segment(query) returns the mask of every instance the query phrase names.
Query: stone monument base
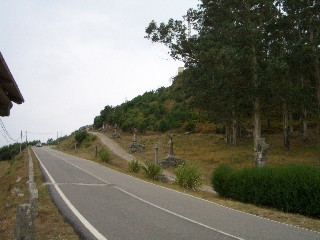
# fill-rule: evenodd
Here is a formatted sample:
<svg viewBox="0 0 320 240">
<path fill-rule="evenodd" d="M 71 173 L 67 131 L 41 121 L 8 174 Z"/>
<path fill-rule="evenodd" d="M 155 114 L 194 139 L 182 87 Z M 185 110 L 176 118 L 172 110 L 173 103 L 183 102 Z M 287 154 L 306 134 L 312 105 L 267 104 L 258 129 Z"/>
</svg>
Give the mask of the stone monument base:
<svg viewBox="0 0 320 240">
<path fill-rule="evenodd" d="M 185 160 L 184 160 L 179 157 L 171 155 L 170 155 L 164 159 L 159 161 L 159 165 L 163 167 L 164 168 L 177 167 L 185 163 Z"/>
<path fill-rule="evenodd" d="M 112 134 L 112 138 L 116 139 L 114 138 L 120 138 L 120 135 L 116 133 L 114 133 Z"/>
<path fill-rule="evenodd" d="M 129 147 L 129 152 L 132 153 L 139 152 L 143 152 L 145 150 L 145 146 L 144 145 L 137 142 L 133 142 Z"/>
</svg>

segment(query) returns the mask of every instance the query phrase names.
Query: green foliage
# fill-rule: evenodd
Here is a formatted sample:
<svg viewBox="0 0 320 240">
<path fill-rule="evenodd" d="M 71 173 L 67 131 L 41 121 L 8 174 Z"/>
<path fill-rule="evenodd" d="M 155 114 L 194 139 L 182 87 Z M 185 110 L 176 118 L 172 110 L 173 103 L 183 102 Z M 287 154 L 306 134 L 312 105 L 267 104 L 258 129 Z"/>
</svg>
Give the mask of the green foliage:
<svg viewBox="0 0 320 240">
<path fill-rule="evenodd" d="M 186 124 L 185 129 L 186 131 L 191 132 L 195 131 L 196 127 L 196 124 L 192 121 L 190 121 Z"/>
<path fill-rule="evenodd" d="M 82 144 L 85 145 L 83 146 L 87 148 L 91 146 L 92 142 L 96 140 L 98 138 L 94 135 L 92 135 L 88 134 L 84 140 L 83 139 Z"/>
<path fill-rule="evenodd" d="M 162 176 L 162 171 L 160 166 L 153 163 L 146 163 L 146 164 L 141 166 L 145 173 L 146 177 L 155 180 L 159 180 L 161 179 L 163 175 Z"/>
<path fill-rule="evenodd" d="M 15 156 L 19 154 L 20 152 L 20 143 L 15 143 L 13 144 L 9 144 L 11 145 L 4 146 L 0 148 L 0 161 L 7 160 L 11 160 L 15 158 Z M 36 144 L 37 143 L 41 141 L 39 140 L 29 141 L 28 144 L 30 146 L 35 146 Z M 26 144 L 24 142 L 21 146 L 21 150 L 23 150 L 26 148 Z"/>
<path fill-rule="evenodd" d="M 80 145 L 81 145 L 81 144 L 85 139 L 89 137 L 89 134 L 84 130 L 79 130 L 75 132 L 75 136 L 74 137 L 76 142 Z"/>
<path fill-rule="evenodd" d="M 269 116 L 274 110 L 281 115 L 282 108 L 285 103 L 290 109 L 290 113 L 298 115 L 294 119 L 300 119 L 302 108 L 307 107 L 308 115 L 312 112 L 319 111 L 320 96 L 316 93 L 320 91 L 319 80 L 319 50 L 320 38 L 314 33 L 319 32 L 320 20 L 318 16 L 320 6 L 315 0 L 307 1 L 247 1 L 230 0 L 226 1 L 203 1 L 194 9 L 189 9 L 186 14 L 188 21 L 181 21 L 170 18 L 167 22 L 158 23 L 151 21 L 145 30 L 147 39 L 168 46 L 171 57 L 182 61 L 187 68 L 176 78 L 182 78 L 182 91 L 175 92 L 173 99 L 178 103 L 185 103 L 186 99 L 197 107 L 210 115 L 210 120 L 217 124 L 226 126 L 231 120 L 235 120 L 242 125 L 243 116 L 248 119 L 253 115 L 260 117 L 257 111 L 252 111 L 252 102 L 261 103 L 261 113 Z M 170 113 L 161 126 L 162 130 L 180 127 L 181 119 L 186 118 L 180 112 Z M 190 37 L 187 32 L 190 25 L 195 29 Z M 280 115 L 277 120 L 282 120 Z"/>
<path fill-rule="evenodd" d="M 129 162 L 128 167 L 130 172 L 134 172 L 137 173 L 139 172 L 141 168 L 141 164 L 136 160 L 131 160 L 133 161 Z"/>
<path fill-rule="evenodd" d="M 220 166 L 213 172 L 212 179 L 212 184 L 214 189 L 220 196 L 233 198 L 245 202 L 249 202 L 255 204 L 268 206 L 280 209 L 284 211 L 306 215 L 319 218 L 320 214 L 319 203 L 320 205 L 320 168 L 312 166 L 291 165 L 293 166 L 279 167 L 247 168 L 239 170 L 226 166 Z"/>
<path fill-rule="evenodd" d="M 103 110 L 94 120 L 94 126 L 97 128 L 101 126 L 103 121 L 105 121 L 109 124 L 113 125 L 117 124 L 123 131 L 131 132 L 134 128 L 141 132 L 152 130 L 164 132 L 171 129 L 181 128 L 193 119 L 196 119 L 195 114 L 185 100 L 186 96 L 181 83 L 175 83 L 172 87 L 166 88 L 162 87 L 155 91 L 151 91 L 138 96 L 131 100 L 115 107 L 106 106 L 107 112 Z"/>
<path fill-rule="evenodd" d="M 16 143 L 14 144 L 13 144 L 6 146 L 0 148 L 0 160 L 10 160 L 14 158 L 20 151 L 20 144 Z M 25 148 L 25 144 L 23 144 L 23 149 Z"/>
<path fill-rule="evenodd" d="M 111 156 L 109 152 L 105 149 L 103 149 L 98 152 L 98 157 L 99 157 L 101 161 L 106 162 L 110 162 L 111 160 Z"/>
<path fill-rule="evenodd" d="M 59 139 L 54 140 L 51 138 L 48 139 L 46 144 L 49 145 L 57 145 L 58 149 L 59 147 L 59 145 L 58 144 L 68 138 L 68 136 L 66 135 L 64 136 L 57 138 Z"/>
<path fill-rule="evenodd" d="M 176 176 L 176 182 L 180 185 L 185 188 L 196 190 L 200 188 L 201 186 L 201 182 L 203 177 L 200 171 L 196 165 L 192 164 L 185 164 L 180 166 L 174 171 L 174 172 Z"/>
<path fill-rule="evenodd" d="M 94 126 L 99 129 L 105 121 L 110 124 L 116 124 L 125 131 L 130 131 L 134 128 L 142 132 L 150 130 L 163 132 L 174 129 L 189 131 L 201 131 L 193 123 L 209 122 L 219 126 L 216 132 L 226 131 L 231 122 L 235 120 L 241 129 L 251 128 L 253 124 L 246 122 L 253 115 L 260 116 L 257 111 L 253 111 L 252 102 L 261 103 L 261 117 L 275 117 L 276 124 L 267 124 L 263 121 L 262 129 L 271 132 L 281 132 L 283 104 L 287 105 L 295 120 L 301 119 L 301 110 L 307 106 L 308 120 L 317 116 L 310 114 L 317 112 L 317 75 L 320 38 L 316 37 L 311 41 L 310 37 L 314 35 L 310 31 L 318 32 L 319 18 L 315 17 L 319 10 L 319 6 L 312 1 L 309 5 L 302 1 L 244 1 L 231 0 L 227 1 L 201 1 L 197 8 L 188 10 L 188 20 L 194 29 L 192 37 L 188 35 L 188 26 L 186 22 L 170 19 L 165 23 L 158 24 L 153 20 L 146 29 L 146 38 L 153 42 L 157 42 L 168 46 L 172 58 L 182 60 L 186 67 L 184 71 L 174 78 L 172 86 L 145 93 L 116 107 L 106 106 L 94 120 Z M 206 119 L 202 119 L 202 115 L 206 115 Z"/>
</svg>

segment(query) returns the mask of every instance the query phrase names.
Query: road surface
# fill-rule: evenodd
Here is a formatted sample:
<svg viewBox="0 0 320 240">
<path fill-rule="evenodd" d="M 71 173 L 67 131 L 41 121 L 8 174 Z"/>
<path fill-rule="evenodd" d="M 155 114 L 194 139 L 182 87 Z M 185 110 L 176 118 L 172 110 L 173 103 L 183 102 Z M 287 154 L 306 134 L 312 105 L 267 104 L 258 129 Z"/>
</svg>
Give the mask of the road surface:
<svg viewBox="0 0 320 240">
<path fill-rule="evenodd" d="M 320 239 L 320 233 L 283 224 L 234 210 L 188 195 L 146 182 L 115 171 L 90 161 L 79 158 L 45 147 L 32 148 L 40 162 L 48 186 L 56 204 L 67 219 L 79 233 L 83 239 L 120 240 L 131 239 L 148 240 L 175 239 L 220 239 L 224 240 L 239 239 L 288 239 L 292 240 L 297 239 Z"/>
</svg>

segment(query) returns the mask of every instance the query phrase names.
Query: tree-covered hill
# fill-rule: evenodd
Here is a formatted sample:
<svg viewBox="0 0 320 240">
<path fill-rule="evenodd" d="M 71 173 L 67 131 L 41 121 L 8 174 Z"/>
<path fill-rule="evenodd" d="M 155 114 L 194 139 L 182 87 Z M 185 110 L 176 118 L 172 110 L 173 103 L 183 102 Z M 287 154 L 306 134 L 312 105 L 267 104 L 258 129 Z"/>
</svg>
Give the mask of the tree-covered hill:
<svg viewBox="0 0 320 240">
<path fill-rule="evenodd" d="M 176 78 L 171 87 L 146 93 L 116 107 L 107 106 L 95 119 L 94 124 L 98 129 L 105 122 L 112 125 L 116 124 L 126 132 L 135 128 L 141 131 L 151 130 L 156 131 L 164 131 L 172 129 L 178 129 L 186 131 L 202 131 L 205 124 L 205 130 L 224 132 L 228 143 L 236 145 L 239 137 L 249 133 L 253 138 L 254 149 L 259 149 L 258 141 L 266 133 L 283 131 L 285 149 L 290 149 L 290 133 L 298 129 L 307 143 L 309 129 L 316 130 L 316 125 L 320 126 L 320 65 L 319 61 L 320 49 L 320 3 L 314 0 L 300 1 L 279 0 L 249 1 L 226 0 L 228 1 L 201 0 L 196 9 L 189 9 L 182 20 L 169 19 L 167 23 L 158 23 L 152 20 L 146 28 L 146 38 L 153 42 L 168 46 L 171 57 L 184 62 L 186 70 Z"/>
<path fill-rule="evenodd" d="M 202 106 L 194 96 L 183 84 L 183 75 L 177 75 L 171 86 L 166 88 L 162 87 L 154 91 L 149 91 L 115 107 L 107 105 L 94 120 L 94 129 L 100 129 L 104 123 L 113 126 L 117 125 L 121 129 L 126 132 L 130 132 L 135 129 L 140 132 L 153 131 L 157 131 L 164 132 L 170 130 L 194 132 L 212 132 L 225 134 L 228 129 L 227 123 L 223 115 L 223 109 L 214 111 L 208 111 L 209 106 Z M 283 129 L 283 115 L 281 106 L 276 102 L 264 108 L 265 112 L 262 115 L 262 133 L 280 133 Z M 242 121 L 237 124 L 239 136 L 251 133 L 253 128 L 252 118 L 248 107 L 243 110 Z M 291 118 L 289 123 L 293 130 L 301 131 L 302 134 L 303 123 L 300 110 L 290 113 Z M 309 128 L 316 128 L 316 111 L 314 108 L 314 112 L 309 112 L 308 119 Z M 213 107 L 215 105 L 208 99 L 207 104 Z"/>
<path fill-rule="evenodd" d="M 162 87 L 154 91 L 147 92 L 138 96 L 133 99 L 115 107 L 110 106 L 106 106 L 94 120 L 94 127 L 97 129 L 101 128 L 104 122 L 107 124 L 113 125 L 117 124 L 123 131 L 132 131 L 134 128 L 141 132 L 150 131 L 160 131 L 162 132 L 173 129 L 178 129 L 182 131 L 196 131 L 196 126 L 200 127 L 200 122 L 205 122 L 207 119 L 206 114 L 199 111 L 192 107 L 191 97 L 186 94 L 181 83 L 181 77 L 177 76 L 172 85 L 167 88 Z"/>
</svg>

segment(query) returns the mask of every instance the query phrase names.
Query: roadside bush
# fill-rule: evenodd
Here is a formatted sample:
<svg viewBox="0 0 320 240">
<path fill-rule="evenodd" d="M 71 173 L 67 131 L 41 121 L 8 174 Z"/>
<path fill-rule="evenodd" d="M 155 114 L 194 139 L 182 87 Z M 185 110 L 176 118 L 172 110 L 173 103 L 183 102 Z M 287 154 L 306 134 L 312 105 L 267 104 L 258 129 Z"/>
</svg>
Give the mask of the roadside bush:
<svg viewBox="0 0 320 240">
<path fill-rule="evenodd" d="M 193 164 L 186 164 L 179 166 L 175 171 L 176 178 L 176 182 L 181 186 L 185 188 L 196 190 L 200 188 L 201 186 L 202 177 L 203 177 L 197 166 Z"/>
<path fill-rule="evenodd" d="M 246 168 L 238 170 L 225 166 L 220 166 L 213 172 L 212 179 L 212 185 L 214 189 L 220 196 L 233 198 L 245 202 L 249 202 L 254 204 L 274 207 L 287 212 L 297 213 L 319 218 L 320 216 L 320 168 L 312 166 L 293 165 L 291 166 L 252 168 Z"/>
<path fill-rule="evenodd" d="M 85 139 L 89 137 L 89 134 L 84 130 L 80 130 L 75 132 L 75 136 L 74 137 L 76 142 L 80 145 Z"/>
<path fill-rule="evenodd" d="M 88 134 L 86 138 L 82 141 L 82 145 L 83 144 L 85 148 L 87 148 L 91 146 L 93 141 L 95 141 L 97 137 L 94 135 L 92 135 Z"/>
<path fill-rule="evenodd" d="M 162 171 L 160 166 L 153 163 L 146 163 L 146 164 L 141 166 L 145 173 L 146 177 L 155 180 L 160 180 L 162 177 Z"/>
<path fill-rule="evenodd" d="M 129 162 L 128 167 L 130 172 L 133 172 L 138 173 L 141 169 L 141 164 L 136 160 L 131 160 L 133 161 Z"/>
<path fill-rule="evenodd" d="M 99 151 L 98 155 L 101 160 L 101 161 L 105 162 L 109 162 L 111 161 L 111 157 L 108 151 L 104 149 L 103 149 Z"/>
</svg>

